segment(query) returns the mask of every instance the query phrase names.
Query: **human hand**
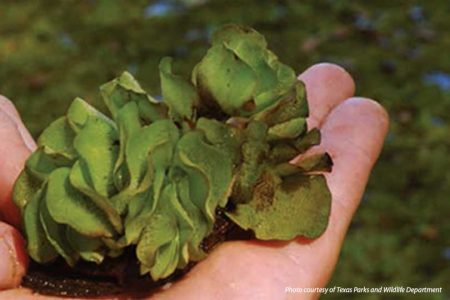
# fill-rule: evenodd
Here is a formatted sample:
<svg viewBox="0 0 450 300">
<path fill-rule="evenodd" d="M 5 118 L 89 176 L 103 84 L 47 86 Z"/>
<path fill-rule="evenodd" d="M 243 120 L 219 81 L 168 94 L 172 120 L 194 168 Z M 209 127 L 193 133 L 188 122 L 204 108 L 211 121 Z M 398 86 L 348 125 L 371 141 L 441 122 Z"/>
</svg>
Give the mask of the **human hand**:
<svg viewBox="0 0 450 300">
<path fill-rule="evenodd" d="M 322 135 L 322 143 L 311 151 L 327 151 L 333 159 L 334 164 L 332 172 L 325 175 L 332 194 L 332 206 L 329 224 L 323 235 L 313 241 L 300 238 L 288 242 L 240 241 L 227 242 L 221 245 L 180 280 L 168 289 L 157 293 L 152 297 L 159 299 L 303 299 L 317 298 L 319 294 L 290 294 L 285 292 L 286 287 L 300 288 L 305 287 L 325 287 L 335 266 L 348 226 L 361 198 L 371 170 L 380 152 L 388 126 L 388 116 L 382 107 L 374 101 L 364 98 L 352 98 L 354 91 L 354 81 L 341 67 L 329 64 L 319 64 L 308 69 L 299 78 L 305 82 L 310 106 L 309 128 L 320 127 Z M 18 220 L 11 201 L 12 184 L 20 171 L 34 144 L 22 124 L 18 115 L 5 112 L 5 107 L 14 112 L 12 105 L 2 99 L 0 109 L 0 210 L 9 222 L 17 224 Z M 0 288 L 10 288 L 17 285 L 25 271 L 26 264 L 23 243 L 17 232 L 8 225 L 1 224 L 0 229 L 0 257 L 7 257 L 6 253 L 13 254 L 9 260 L 1 259 L 0 264 Z M 0 293 L 0 299 L 48 299 L 47 297 L 35 296 L 27 289 L 12 289 Z M 14 247 L 1 248 L 1 240 L 10 241 L 17 241 Z M 20 271 L 11 276 L 8 272 L 10 265 L 20 266 Z"/>
<path fill-rule="evenodd" d="M 17 111 L 12 103 L 8 100 L 0 95 L 0 290 L 16 286 L 19 284 L 26 271 L 28 260 L 24 247 L 24 241 L 20 235 L 19 231 L 12 226 L 20 227 L 20 215 L 18 210 L 13 203 L 11 198 L 13 185 L 23 167 L 25 160 L 36 146 L 32 138 L 24 126 Z"/>
</svg>

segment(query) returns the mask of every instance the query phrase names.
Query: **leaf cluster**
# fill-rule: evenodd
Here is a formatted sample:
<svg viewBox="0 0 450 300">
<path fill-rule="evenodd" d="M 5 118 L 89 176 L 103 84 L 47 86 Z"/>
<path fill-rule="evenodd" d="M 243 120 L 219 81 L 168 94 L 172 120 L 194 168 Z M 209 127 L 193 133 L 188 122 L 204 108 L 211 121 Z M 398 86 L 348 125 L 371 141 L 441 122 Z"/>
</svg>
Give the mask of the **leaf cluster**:
<svg viewBox="0 0 450 300">
<path fill-rule="evenodd" d="M 157 101 L 145 91 L 129 72 L 125 72 L 119 77 L 101 86 L 100 91 L 110 116 L 105 115 L 80 98 L 72 102 L 65 116 L 58 118 L 45 129 L 38 139 L 38 149 L 31 155 L 15 185 L 14 200 L 21 210 L 29 255 L 38 263 L 48 263 L 60 256 L 73 267 L 79 259 L 101 264 L 105 257 L 120 256 L 126 247 L 135 246 L 142 274 L 149 273 L 155 281 L 169 276 L 177 269 L 182 269 L 191 261 L 198 261 L 206 256 L 200 244 L 213 230 L 217 209 L 221 207 L 232 221 L 244 229 L 252 230 L 258 239 L 288 240 L 298 236 L 317 237 L 326 229 L 330 208 L 330 194 L 323 176 L 319 172 L 331 170 L 331 158 L 325 153 L 307 157 L 294 165 L 291 160 L 320 142 L 320 133 L 317 129 L 307 130 L 308 106 L 303 82 L 297 80 L 294 71 L 284 64 L 268 49 L 264 37 L 251 28 L 228 24 L 215 33 L 212 46 L 194 69 L 190 81 L 173 73 L 171 58 L 162 59 L 159 66 L 163 101 Z"/>
</svg>

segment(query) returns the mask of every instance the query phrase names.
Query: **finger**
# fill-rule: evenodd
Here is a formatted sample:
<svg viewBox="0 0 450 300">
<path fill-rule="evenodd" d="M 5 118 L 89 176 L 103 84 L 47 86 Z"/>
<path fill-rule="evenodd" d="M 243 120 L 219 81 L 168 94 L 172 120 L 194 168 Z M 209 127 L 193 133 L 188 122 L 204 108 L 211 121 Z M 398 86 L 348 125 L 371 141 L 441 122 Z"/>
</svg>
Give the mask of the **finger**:
<svg viewBox="0 0 450 300">
<path fill-rule="evenodd" d="M 23 123 L 17 110 L 11 101 L 4 97 L 5 96 L 0 95 L 0 110 L 1 110 L 9 116 L 17 125 L 19 131 L 26 145 L 30 150 L 34 150 L 36 147 L 36 143 Z"/>
<path fill-rule="evenodd" d="M 18 227 L 20 224 L 20 215 L 18 209 L 12 201 L 12 191 L 14 183 L 24 166 L 25 160 L 29 156 L 30 152 L 20 134 L 17 124 L 2 110 L 0 110 L 0 192 L 0 219 L 2 219 L 8 223 Z"/>
<path fill-rule="evenodd" d="M 8 290 L 0 291 L 0 299 L 3 300 L 49 300 L 91 300 L 94 298 L 69 298 L 66 296 L 60 297 L 54 296 L 42 295 L 38 294 L 31 290 L 26 288 L 18 288 L 16 289 L 12 289 Z M 95 300 L 124 300 L 133 299 L 128 296 L 109 296 L 105 297 L 96 297 Z"/>
<path fill-rule="evenodd" d="M 333 197 L 331 214 L 329 224 L 323 235 L 316 239 L 305 243 L 302 239 L 286 243 L 262 242 L 229 242 L 222 245 L 188 274 L 187 278 L 181 281 L 165 292 L 157 295 L 163 299 L 174 299 L 182 294 L 185 299 L 207 299 L 212 296 L 217 299 L 283 299 L 288 298 L 285 287 L 321 287 L 325 286 L 335 265 L 348 225 L 361 197 L 371 169 L 379 154 L 388 126 L 388 119 L 384 109 L 371 100 L 355 98 L 344 102 L 331 112 L 322 127 L 323 141 L 322 146 L 330 153 L 334 160 L 334 171 L 326 176 Z M 199 290 L 203 296 L 199 298 Z"/>
<path fill-rule="evenodd" d="M 320 127 L 322 123 L 331 110 L 346 99 L 353 96 L 355 89 L 355 84 L 350 74 L 341 67 L 337 65 L 328 63 L 320 63 L 312 66 L 299 76 L 299 79 L 305 83 L 306 87 L 308 101 L 309 105 L 310 115 L 308 119 L 308 124 L 309 128 Z"/>
<path fill-rule="evenodd" d="M 388 130 L 389 120 L 387 113 L 377 102 L 366 98 L 356 97 L 347 100 L 333 111 L 322 128 L 323 138 L 321 146 L 330 154 L 334 161 L 333 172 L 326 174 L 327 180 L 333 195 L 333 204 L 335 204 L 332 217 L 339 218 L 342 228 L 338 228 L 341 234 L 345 234 L 344 230 L 348 225 L 358 205 L 368 179 L 371 170 L 379 155 Z"/>
<path fill-rule="evenodd" d="M 61 300 L 62 298 L 49 296 L 39 295 L 28 289 L 22 288 L 17 288 L 19 289 L 14 289 L 2 291 L 0 291 L 0 299 L 5 300 L 18 300 L 16 299 L 25 300 L 57 300 L 57 299 Z M 65 298 L 62 299 L 67 299 L 76 300 L 75 298 Z"/>
<path fill-rule="evenodd" d="M 0 95 L 0 109 L 2 110 L 9 115 L 15 117 L 13 118 L 18 118 L 20 117 L 18 112 L 17 110 L 11 101 L 2 95 Z"/>
<path fill-rule="evenodd" d="M 0 223 L 0 290 L 17 287 L 20 283 L 26 271 L 28 263 L 28 259 L 25 250 L 25 243 L 19 232 L 11 226 L 1 222 Z"/>
<path fill-rule="evenodd" d="M 375 101 L 363 98 L 350 98 L 334 109 L 327 118 L 322 127 L 322 142 L 320 147 L 331 155 L 334 164 L 332 173 L 325 174 L 332 196 L 332 206 L 329 224 L 325 233 L 318 239 L 305 246 L 297 243 L 291 243 L 286 249 L 289 254 L 305 258 L 309 262 L 305 267 L 307 272 L 316 272 L 322 276 L 316 278 L 316 282 L 310 282 L 310 286 L 324 286 L 328 280 L 335 266 L 347 229 L 358 206 L 368 180 L 370 172 L 380 153 L 388 128 L 388 116 L 384 109 Z"/>
</svg>

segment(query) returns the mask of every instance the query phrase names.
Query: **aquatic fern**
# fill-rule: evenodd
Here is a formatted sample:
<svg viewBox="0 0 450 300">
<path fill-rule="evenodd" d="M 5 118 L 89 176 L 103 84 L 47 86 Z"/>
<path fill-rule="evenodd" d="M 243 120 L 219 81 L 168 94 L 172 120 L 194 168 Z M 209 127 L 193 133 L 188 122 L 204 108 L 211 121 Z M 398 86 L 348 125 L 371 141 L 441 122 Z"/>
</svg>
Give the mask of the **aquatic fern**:
<svg viewBox="0 0 450 300">
<path fill-rule="evenodd" d="M 264 37 L 252 29 L 228 24 L 213 36 L 212 46 L 194 69 L 190 81 L 173 73 L 171 58 L 163 58 L 160 63 L 162 101 L 158 101 L 146 93 L 132 75 L 127 72 L 100 87 L 101 94 L 110 114 L 106 116 L 78 97 L 73 101 L 66 114 L 49 125 L 38 139 L 38 148 L 27 160 L 25 168 L 15 184 L 14 199 L 22 213 L 28 253 L 37 263 L 49 263 L 60 255 L 72 267 L 81 259 L 99 264 L 107 257 L 119 257 L 126 247 L 134 246 L 142 274 L 149 273 L 154 280 L 168 277 L 177 269 L 182 269 L 191 261 L 198 261 L 206 256 L 200 244 L 213 230 L 217 209 L 221 208 L 227 218 L 244 229 L 252 230 L 259 240 L 289 240 L 301 235 L 310 238 L 318 237 L 327 226 L 330 209 L 330 193 L 321 171 L 329 171 L 332 161 L 326 153 L 312 156 L 296 164 L 289 163 L 292 159 L 320 142 L 320 131 L 307 128 L 308 106 L 304 84 L 297 79 L 293 70 L 284 64 L 268 49 Z"/>
</svg>

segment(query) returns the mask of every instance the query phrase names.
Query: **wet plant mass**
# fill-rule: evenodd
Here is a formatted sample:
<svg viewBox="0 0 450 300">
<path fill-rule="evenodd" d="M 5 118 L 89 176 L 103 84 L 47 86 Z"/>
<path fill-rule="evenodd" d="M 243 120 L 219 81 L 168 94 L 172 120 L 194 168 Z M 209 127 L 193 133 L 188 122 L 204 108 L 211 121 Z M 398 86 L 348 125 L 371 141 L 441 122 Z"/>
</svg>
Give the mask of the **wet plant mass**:
<svg viewBox="0 0 450 300">
<path fill-rule="evenodd" d="M 14 200 L 21 211 L 28 253 L 37 264 L 49 264 L 61 256 L 68 266 L 75 268 L 84 261 L 101 265 L 107 260 L 117 258 L 133 248 L 141 275 L 148 274 L 154 282 L 167 278 L 206 256 L 204 242 L 217 228 L 217 210 L 224 216 L 220 218 L 238 227 L 252 232 L 258 240 L 289 240 L 299 236 L 317 238 L 327 227 L 331 201 L 331 196 L 322 172 L 330 170 L 332 162 L 327 153 L 306 156 L 295 164 L 290 161 L 320 142 L 320 130 L 307 128 L 308 106 L 304 84 L 296 78 L 295 72 L 283 63 L 268 49 L 265 38 L 251 28 L 228 24 L 214 34 L 211 48 L 193 70 L 190 81 L 173 73 L 171 58 L 163 58 L 160 63 L 162 101 L 158 101 L 144 91 L 129 72 L 101 86 L 101 94 L 110 113 L 107 117 L 79 97 L 74 100 L 65 115 L 49 125 L 38 139 L 38 148 L 29 158 L 15 185 Z"/>
</svg>

